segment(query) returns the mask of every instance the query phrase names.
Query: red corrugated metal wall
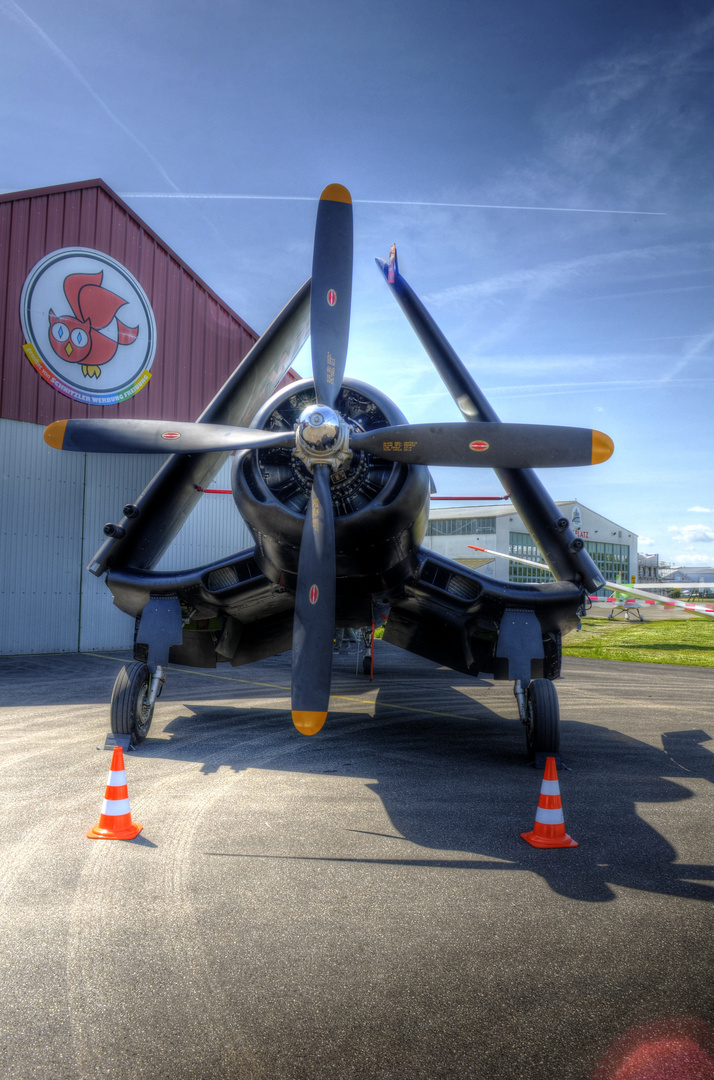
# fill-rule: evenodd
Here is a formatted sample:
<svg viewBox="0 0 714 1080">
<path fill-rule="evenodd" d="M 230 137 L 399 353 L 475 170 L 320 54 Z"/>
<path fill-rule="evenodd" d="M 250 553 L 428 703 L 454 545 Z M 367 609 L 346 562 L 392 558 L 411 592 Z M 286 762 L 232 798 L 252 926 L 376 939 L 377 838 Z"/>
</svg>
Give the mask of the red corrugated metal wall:
<svg viewBox="0 0 714 1080">
<path fill-rule="evenodd" d="M 43 425 L 58 419 L 91 416 L 194 420 L 207 405 L 258 336 L 199 279 L 100 179 L 61 187 L 0 195 L 0 417 Z M 62 395 L 41 378 L 23 352 L 23 332 L 20 320 L 20 298 L 27 274 L 46 253 L 73 245 L 96 249 L 121 262 L 141 284 L 151 303 L 156 320 L 157 346 L 149 383 L 134 396 L 117 405 L 91 406 Z"/>
</svg>

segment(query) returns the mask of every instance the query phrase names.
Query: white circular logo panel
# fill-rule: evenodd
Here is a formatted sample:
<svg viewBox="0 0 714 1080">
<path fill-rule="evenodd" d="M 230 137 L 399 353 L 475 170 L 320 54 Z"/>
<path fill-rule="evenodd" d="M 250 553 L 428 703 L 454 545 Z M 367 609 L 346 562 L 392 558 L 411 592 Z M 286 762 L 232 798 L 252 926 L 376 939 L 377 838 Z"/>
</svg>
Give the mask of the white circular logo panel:
<svg viewBox="0 0 714 1080">
<path fill-rule="evenodd" d="M 66 396 L 89 404 L 106 405 L 118 403 L 134 395 L 148 383 L 156 348 L 156 323 L 148 297 L 139 283 L 124 266 L 103 252 L 87 248 L 73 247 L 56 250 L 43 257 L 28 274 L 21 294 L 20 315 L 26 342 L 23 350 L 44 380 Z"/>
</svg>

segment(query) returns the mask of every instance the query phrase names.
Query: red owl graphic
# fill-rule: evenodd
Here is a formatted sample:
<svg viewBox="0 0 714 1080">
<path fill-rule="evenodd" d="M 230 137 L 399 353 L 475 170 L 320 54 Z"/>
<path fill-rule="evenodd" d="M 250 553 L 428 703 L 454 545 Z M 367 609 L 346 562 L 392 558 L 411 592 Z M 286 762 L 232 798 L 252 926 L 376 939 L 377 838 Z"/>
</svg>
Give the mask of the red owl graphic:
<svg viewBox="0 0 714 1080">
<path fill-rule="evenodd" d="M 117 335 L 116 339 L 100 332 L 108 327 L 116 317 L 116 312 L 128 302 L 102 286 L 103 272 L 93 274 L 76 273 L 67 276 L 62 285 L 73 314 L 57 317 L 51 308 L 49 314 L 49 341 L 56 354 L 69 363 L 80 363 L 84 377 L 100 377 L 101 366 L 113 358 L 119 345 L 129 345 L 137 339 L 139 327 L 130 328 L 116 318 Z"/>
</svg>

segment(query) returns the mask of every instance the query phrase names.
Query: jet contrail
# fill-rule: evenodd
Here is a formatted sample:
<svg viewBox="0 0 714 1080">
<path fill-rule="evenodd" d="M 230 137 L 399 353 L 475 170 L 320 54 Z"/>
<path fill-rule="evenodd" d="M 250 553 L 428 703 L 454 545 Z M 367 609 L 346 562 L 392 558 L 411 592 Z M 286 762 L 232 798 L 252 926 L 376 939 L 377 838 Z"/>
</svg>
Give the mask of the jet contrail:
<svg viewBox="0 0 714 1080">
<path fill-rule="evenodd" d="M 160 163 L 148 148 L 111 109 L 68 56 L 63 52 L 40 26 L 24 10 L 15 0 L 1 0 L 0 7 L 5 14 L 30 28 L 33 33 L 40 38 L 46 47 L 68 70 L 71 74 L 85 89 L 104 112 L 147 156 L 167 183 L 178 192 L 178 187 Z"/>
<path fill-rule="evenodd" d="M 693 360 L 697 358 L 714 343 L 714 329 L 700 336 L 696 342 L 689 348 L 685 352 L 678 362 L 674 364 L 671 370 L 658 380 L 659 384 L 665 384 L 669 382 L 683 369 Z"/>
<path fill-rule="evenodd" d="M 552 212 L 629 215 L 640 216 L 666 216 L 666 212 L 658 212 L 634 210 L 606 209 L 499 204 L 489 204 L 401 200 L 353 199 L 353 204 L 404 206 L 442 208 L 483 209 Z M 203 193 L 161 192 L 121 192 L 121 198 L 148 199 L 182 199 L 264 201 L 296 201 L 315 202 L 314 196 L 303 196 Z"/>
</svg>

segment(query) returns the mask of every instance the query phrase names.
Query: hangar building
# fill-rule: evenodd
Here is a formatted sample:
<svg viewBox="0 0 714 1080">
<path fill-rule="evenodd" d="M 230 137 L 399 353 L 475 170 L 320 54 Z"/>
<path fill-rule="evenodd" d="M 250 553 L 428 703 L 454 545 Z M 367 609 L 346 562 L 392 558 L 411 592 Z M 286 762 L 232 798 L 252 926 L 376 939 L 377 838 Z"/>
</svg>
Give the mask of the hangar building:
<svg viewBox="0 0 714 1080">
<path fill-rule="evenodd" d="M 432 509 L 424 545 L 495 578 L 517 582 L 553 581 L 553 577 L 546 568 L 542 571 L 513 561 L 507 557 L 512 555 L 542 563 L 544 560 L 522 521 L 511 504 L 476 506 L 445 509 Z M 607 580 L 635 583 L 637 570 L 638 535 L 576 501 L 555 503 L 570 522 L 576 535 L 583 539 L 586 550 Z M 503 553 L 495 556 L 470 550 L 469 544 Z"/>
<path fill-rule="evenodd" d="M 114 607 L 105 583 L 84 570 L 103 541 L 103 524 L 119 519 L 124 504 L 134 501 L 166 458 L 157 456 L 60 453 L 43 443 L 43 430 L 51 421 L 91 416 L 195 421 L 258 337 L 101 179 L 0 195 L 0 612 L 0 654 L 14 654 L 131 647 L 133 623 Z M 204 496 L 158 565 L 159 569 L 189 568 L 249 547 L 252 542 L 232 499 Z M 230 488 L 230 460 L 216 477 L 213 487 Z"/>
</svg>

